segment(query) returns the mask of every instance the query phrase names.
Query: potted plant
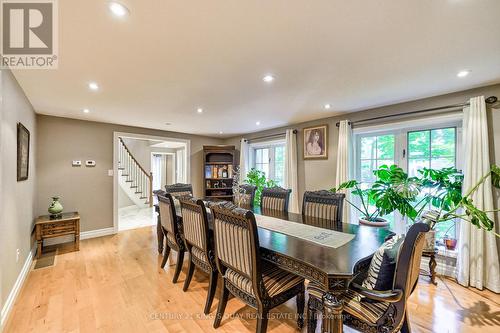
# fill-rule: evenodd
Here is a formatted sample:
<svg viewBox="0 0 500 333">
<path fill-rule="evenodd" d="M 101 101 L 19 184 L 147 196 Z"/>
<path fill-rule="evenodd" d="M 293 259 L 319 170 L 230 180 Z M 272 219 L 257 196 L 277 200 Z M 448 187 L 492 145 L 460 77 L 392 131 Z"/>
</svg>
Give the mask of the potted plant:
<svg viewBox="0 0 500 333">
<path fill-rule="evenodd" d="M 494 187 L 500 188 L 500 168 L 494 164 L 488 172 L 482 176 L 475 185 L 464 194 L 462 190 L 463 184 L 463 176 L 461 172 L 454 168 L 445 168 L 438 170 L 425 168 L 418 171 L 421 175 L 421 186 L 427 189 L 427 193 L 424 196 L 414 207 L 420 214 L 430 202 L 435 209 L 421 214 L 421 220 L 428 223 L 432 230 L 439 223 L 461 219 L 487 231 L 493 232 L 498 237 L 500 237 L 494 230 L 494 221 L 490 218 L 489 214 L 499 211 L 498 209 L 485 211 L 476 207 L 473 201 L 472 197 L 478 187 L 489 179 Z M 445 244 L 448 249 L 453 249 L 456 245 L 456 239 L 445 236 Z M 434 242 L 429 242 L 428 246 L 434 248 Z M 447 235 L 451 226 L 446 233 Z"/>
<path fill-rule="evenodd" d="M 417 178 L 408 176 L 403 170 L 395 165 L 390 166 L 384 165 L 373 171 L 376 178 L 376 180 L 371 187 L 364 189 L 361 188 L 361 183 L 355 180 L 351 180 L 343 183 L 337 188 L 333 188 L 329 191 L 336 192 L 342 190 L 351 190 L 351 193 L 359 198 L 359 205 L 347 199 L 345 200 L 361 214 L 359 220 L 360 224 L 375 226 L 386 226 L 389 222 L 382 217 L 398 210 L 402 215 L 415 219 L 418 214 L 412 204 L 419 193 L 419 183 Z"/>
<path fill-rule="evenodd" d="M 254 200 L 254 206 L 260 206 L 260 202 L 261 198 L 262 190 L 265 187 L 273 187 L 277 186 L 277 182 L 271 179 L 267 179 L 265 173 L 259 170 L 252 168 L 246 175 L 245 183 L 256 186 L 256 190 Z"/>
</svg>

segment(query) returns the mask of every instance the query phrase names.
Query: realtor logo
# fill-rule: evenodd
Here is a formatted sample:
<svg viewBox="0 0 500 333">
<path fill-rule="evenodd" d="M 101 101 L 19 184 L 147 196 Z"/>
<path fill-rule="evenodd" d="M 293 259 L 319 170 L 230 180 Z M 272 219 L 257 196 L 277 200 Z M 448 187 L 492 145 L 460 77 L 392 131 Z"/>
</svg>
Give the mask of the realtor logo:
<svg viewBox="0 0 500 333">
<path fill-rule="evenodd" d="M 57 54 L 57 4 L 56 0 L 33 0 L 29 1 L 17 0 L 1 0 L 2 18 L 1 68 L 30 69 L 53 69 L 57 68 L 58 59 Z"/>
</svg>

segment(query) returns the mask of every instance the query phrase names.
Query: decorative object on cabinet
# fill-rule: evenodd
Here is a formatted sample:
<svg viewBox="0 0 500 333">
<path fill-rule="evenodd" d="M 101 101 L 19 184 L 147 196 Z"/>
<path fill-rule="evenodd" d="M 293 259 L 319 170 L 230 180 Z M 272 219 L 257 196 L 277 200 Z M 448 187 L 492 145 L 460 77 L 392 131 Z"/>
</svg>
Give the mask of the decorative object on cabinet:
<svg viewBox="0 0 500 333">
<path fill-rule="evenodd" d="M 233 197 L 233 172 L 234 168 L 238 166 L 238 160 L 239 156 L 234 146 L 221 145 L 219 146 L 204 146 L 204 183 L 204 196 L 213 199 L 219 199 L 231 201 Z"/>
</svg>

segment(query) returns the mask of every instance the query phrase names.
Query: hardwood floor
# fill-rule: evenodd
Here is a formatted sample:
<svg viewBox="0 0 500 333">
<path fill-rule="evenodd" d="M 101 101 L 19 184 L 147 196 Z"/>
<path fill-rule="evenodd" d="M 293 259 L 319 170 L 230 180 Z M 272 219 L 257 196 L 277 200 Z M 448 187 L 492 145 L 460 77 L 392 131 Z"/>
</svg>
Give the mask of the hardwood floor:
<svg viewBox="0 0 500 333">
<path fill-rule="evenodd" d="M 121 232 L 117 235 L 81 241 L 80 252 L 73 252 L 57 255 L 54 266 L 31 271 L 19 296 L 6 326 L 5 333 L 40 332 L 248 332 L 255 332 L 255 311 L 235 299 L 230 299 L 225 314 L 233 316 L 223 319 L 220 329 L 214 330 L 212 326 L 218 299 L 214 300 L 210 315 L 206 316 L 202 313 L 208 284 L 208 275 L 196 273 L 187 292 L 181 291 L 185 276 L 182 272 L 178 284 L 172 284 L 173 267 L 160 270 L 161 259 L 156 250 L 156 226 Z M 463 288 L 452 281 L 439 279 L 437 287 L 429 284 L 426 278 L 421 278 L 418 288 L 410 298 L 409 311 L 413 332 L 500 332 L 500 296 L 490 292 Z M 297 332 L 295 321 L 295 300 L 276 308 L 271 314 L 280 320 L 270 320 L 267 332 Z"/>
</svg>

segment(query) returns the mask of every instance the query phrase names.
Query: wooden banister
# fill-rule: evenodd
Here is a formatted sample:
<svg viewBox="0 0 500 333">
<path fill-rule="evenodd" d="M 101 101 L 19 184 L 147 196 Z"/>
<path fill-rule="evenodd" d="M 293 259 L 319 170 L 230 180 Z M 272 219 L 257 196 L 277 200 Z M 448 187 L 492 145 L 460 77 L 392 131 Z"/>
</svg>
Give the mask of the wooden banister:
<svg viewBox="0 0 500 333">
<path fill-rule="evenodd" d="M 148 180 L 148 184 L 149 188 L 144 189 L 148 191 L 147 196 L 148 194 L 149 207 L 153 207 L 153 192 L 152 188 L 153 182 L 153 176 L 152 172 L 148 172 L 143 168 L 130 151 L 129 149 L 121 137 L 120 136 L 119 140 L 124 149 L 125 149 L 126 153 L 133 163 Z M 137 184 L 141 184 L 142 182 L 140 179 L 141 175 L 137 175 L 138 179 L 135 180 Z M 133 178 L 133 175 L 128 175 L 132 178 Z"/>
</svg>

